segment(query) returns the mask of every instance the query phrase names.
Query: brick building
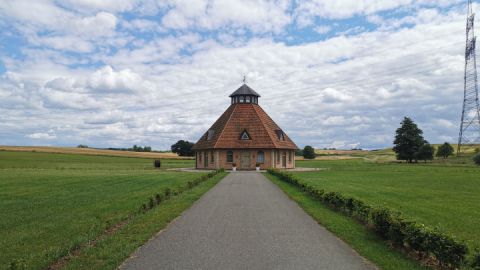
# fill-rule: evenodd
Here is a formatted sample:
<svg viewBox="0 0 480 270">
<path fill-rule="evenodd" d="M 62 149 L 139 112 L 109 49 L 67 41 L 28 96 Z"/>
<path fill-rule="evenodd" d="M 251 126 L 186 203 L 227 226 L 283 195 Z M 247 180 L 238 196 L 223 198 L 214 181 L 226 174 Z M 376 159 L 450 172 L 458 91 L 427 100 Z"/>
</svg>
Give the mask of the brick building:
<svg viewBox="0 0 480 270">
<path fill-rule="evenodd" d="M 230 95 L 231 103 L 229 107 L 202 137 L 198 141 L 193 148 L 196 153 L 196 168 L 201 169 L 220 169 L 218 168 L 231 169 L 235 163 L 238 170 L 253 170 L 259 163 L 261 169 L 274 168 L 295 168 L 295 151 L 297 147 L 287 135 L 267 114 L 258 104 L 259 94 L 244 83 L 240 88 Z"/>
</svg>

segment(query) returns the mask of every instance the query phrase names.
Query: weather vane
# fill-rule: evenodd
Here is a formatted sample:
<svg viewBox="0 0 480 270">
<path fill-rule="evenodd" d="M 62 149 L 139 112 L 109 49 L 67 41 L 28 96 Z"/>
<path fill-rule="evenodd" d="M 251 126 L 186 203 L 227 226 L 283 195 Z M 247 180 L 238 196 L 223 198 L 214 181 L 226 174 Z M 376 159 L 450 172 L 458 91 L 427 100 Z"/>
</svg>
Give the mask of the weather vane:
<svg viewBox="0 0 480 270">
<path fill-rule="evenodd" d="M 243 80 L 242 81 L 245 85 L 247 81 L 246 75 L 243 75 Z"/>
</svg>

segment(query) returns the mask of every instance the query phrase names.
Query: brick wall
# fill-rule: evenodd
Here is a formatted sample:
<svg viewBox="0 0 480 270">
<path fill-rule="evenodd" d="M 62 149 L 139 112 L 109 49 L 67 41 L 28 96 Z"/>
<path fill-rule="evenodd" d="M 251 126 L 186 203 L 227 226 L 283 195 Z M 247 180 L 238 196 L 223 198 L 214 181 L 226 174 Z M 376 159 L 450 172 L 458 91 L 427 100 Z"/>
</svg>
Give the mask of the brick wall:
<svg viewBox="0 0 480 270">
<path fill-rule="evenodd" d="M 223 168 L 228 170 L 232 168 L 232 163 L 236 163 L 237 170 L 254 170 L 256 165 L 259 151 L 263 151 L 264 155 L 264 162 L 260 164 L 260 169 L 277 168 L 295 168 L 295 155 L 294 150 L 283 150 L 261 149 L 240 150 L 236 149 L 231 151 L 233 152 L 233 162 L 227 162 L 227 154 L 228 150 L 216 150 L 212 151 L 208 150 L 200 151 L 196 152 L 196 168 L 201 169 L 216 169 Z M 242 164 L 242 157 L 244 161 L 249 161 L 248 164 Z M 242 168 L 242 165 L 247 165 L 248 168 Z M 285 161 L 286 167 L 283 166 L 282 161 Z M 208 161 L 205 167 L 205 157 Z M 213 154 L 213 160 L 211 159 Z"/>
</svg>

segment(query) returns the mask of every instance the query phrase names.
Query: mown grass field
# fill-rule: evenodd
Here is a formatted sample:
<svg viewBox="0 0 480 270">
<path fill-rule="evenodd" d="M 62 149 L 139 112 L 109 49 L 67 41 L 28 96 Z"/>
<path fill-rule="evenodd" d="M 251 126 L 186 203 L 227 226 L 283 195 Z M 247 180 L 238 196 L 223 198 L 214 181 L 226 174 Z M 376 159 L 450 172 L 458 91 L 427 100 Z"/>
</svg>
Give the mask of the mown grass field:
<svg viewBox="0 0 480 270">
<path fill-rule="evenodd" d="M 200 176 L 200 174 L 157 170 L 153 169 L 152 159 L 61 154 L 30 152 L 18 152 L 0 151 L 0 268 L 7 268 L 11 262 L 15 261 L 29 269 L 43 269 L 73 248 L 83 244 L 95 238 L 111 226 L 126 218 L 132 213 L 137 212 L 142 204 L 147 202 L 150 197 L 168 187 L 172 189 L 185 185 L 189 181 Z M 193 167 L 193 160 L 163 160 L 162 167 Z M 177 215 L 193 201 L 192 197 L 177 206 L 169 217 L 164 216 L 163 225 Z M 150 234 L 161 228 L 161 224 L 156 224 L 153 219 L 150 223 Z M 149 235 L 144 233 L 142 239 L 148 239 Z M 122 249 L 123 254 L 128 254 L 128 250 Z"/>
<path fill-rule="evenodd" d="M 467 158 L 462 157 L 458 159 L 440 160 L 428 164 L 382 163 L 371 162 L 366 159 L 340 160 L 323 161 L 319 160 L 309 161 L 297 161 L 297 166 L 326 168 L 322 171 L 294 173 L 306 182 L 326 191 L 337 191 L 349 196 L 356 197 L 376 206 L 383 206 L 399 211 L 409 218 L 451 234 L 458 239 L 465 240 L 471 249 L 480 247 L 480 167 L 476 166 Z"/>
</svg>

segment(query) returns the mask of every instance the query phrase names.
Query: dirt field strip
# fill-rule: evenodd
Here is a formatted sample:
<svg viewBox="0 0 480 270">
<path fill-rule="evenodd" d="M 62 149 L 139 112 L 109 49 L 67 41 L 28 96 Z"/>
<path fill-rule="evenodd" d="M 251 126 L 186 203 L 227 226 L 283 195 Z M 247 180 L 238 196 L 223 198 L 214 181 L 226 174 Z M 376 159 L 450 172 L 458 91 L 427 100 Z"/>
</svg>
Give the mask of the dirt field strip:
<svg viewBox="0 0 480 270">
<path fill-rule="evenodd" d="M 180 159 L 193 159 L 190 157 L 181 157 L 174 153 L 143 152 L 125 151 L 109 150 L 89 148 L 63 147 L 57 147 L 35 146 L 0 146 L 0 151 L 8 151 L 31 152 L 56 153 L 63 154 L 75 154 L 92 155 L 111 156 L 126 157 L 149 158 L 157 158 Z"/>
</svg>

